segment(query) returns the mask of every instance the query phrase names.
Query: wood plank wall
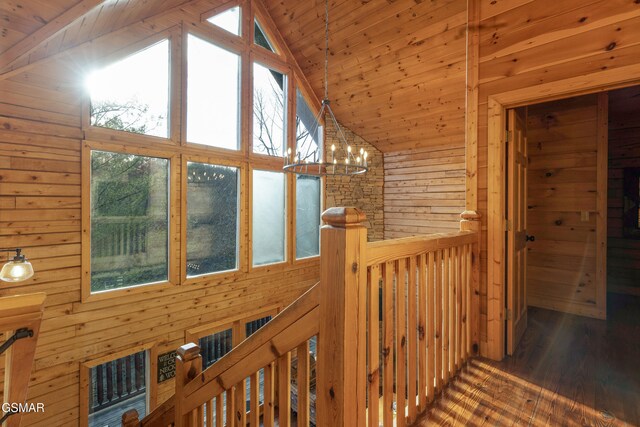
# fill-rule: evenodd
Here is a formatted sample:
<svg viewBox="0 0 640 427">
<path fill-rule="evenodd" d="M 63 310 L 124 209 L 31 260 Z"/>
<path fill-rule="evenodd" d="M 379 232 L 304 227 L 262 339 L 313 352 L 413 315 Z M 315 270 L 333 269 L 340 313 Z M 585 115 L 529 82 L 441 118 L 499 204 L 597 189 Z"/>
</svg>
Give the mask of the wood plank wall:
<svg viewBox="0 0 640 427">
<path fill-rule="evenodd" d="M 596 211 L 597 173 L 596 169 L 598 110 L 598 100 L 596 94 L 529 106 L 527 124 L 529 163 L 528 167 L 527 234 L 535 236 L 535 242 L 528 242 L 527 289 L 528 305 L 583 314 L 594 315 L 597 294 L 596 283 Z"/>
<path fill-rule="evenodd" d="M 46 307 L 29 388 L 28 401 L 45 403 L 46 415 L 31 413 L 24 416 L 23 425 L 36 426 L 79 425 L 80 387 L 80 367 L 83 362 L 154 343 L 159 354 L 174 349 L 185 343 L 185 330 L 225 319 L 247 311 L 287 304 L 319 279 L 318 260 L 292 265 L 268 267 L 225 282 L 218 279 L 93 302 L 81 302 L 80 289 L 81 267 L 81 142 L 84 137 L 81 125 L 82 80 L 76 62 L 53 61 L 0 81 L 0 237 L 3 247 L 22 247 L 33 264 L 36 274 L 28 281 L 17 284 L 2 283 L 0 296 L 42 291 L 47 293 Z M 120 33 L 116 41 L 131 40 L 132 34 L 143 38 L 158 30 L 153 22 L 133 29 L 132 33 Z M 164 401 L 173 391 L 173 381 L 166 381 L 157 388 L 158 402 Z M 175 16 L 171 25 L 180 20 Z"/>
<path fill-rule="evenodd" d="M 487 125 L 488 99 L 490 95 L 580 76 L 587 76 L 605 69 L 609 70 L 636 63 L 640 53 L 640 4 L 631 0 L 562 0 L 480 0 L 480 32 L 478 138 L 478 208 L 482 216 L 484 231 L 487 223 Z M 484 234 L 481 261 L 481 333 L 486 341 L 487 315 L 487 269 L 486 234 Z"/>
<path fill-rule="evenodd" d="M 464 146 L 458 145 L 438 145 L 419 149 L 385 153 L 384 157 L 385 171 L 384 187 L 385 195 L 384 211 L 385 223 L 385 239 L 389 239 L 408 236 L 459 230 L 460 215 L 465 207 L 465 169 Z"/>
<path fill-rule="evenodd" d="M 624 168 L 629 167 L 640 168 L 640 87 L 635 87 L 609 92 L 609 159 L 608 204 L 608 291 L 634 295 L 640 295 L 640 240 L 623 236 L 623 186 Z"/>
</svg>

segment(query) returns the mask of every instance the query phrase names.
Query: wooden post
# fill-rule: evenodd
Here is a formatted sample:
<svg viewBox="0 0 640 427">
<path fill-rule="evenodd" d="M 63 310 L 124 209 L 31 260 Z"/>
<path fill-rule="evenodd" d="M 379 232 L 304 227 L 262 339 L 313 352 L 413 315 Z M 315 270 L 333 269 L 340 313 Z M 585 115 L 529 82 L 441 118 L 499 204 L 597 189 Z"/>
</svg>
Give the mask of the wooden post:
<svg viewBox="0 0 640 427">
<path fill-rule="evenodd" d="M 321 249 L 320 298 L 319 310 L 320 314 L 317 383 L 317 425 L 341 427 L 357 427 L 366 425 L 366 283 L 367 276 L 366 255 L 366 228 L 361 224 L 365 219 L 364 213 L 355 208 L 334 207 L 323 212 L 322 218 L 326 225 L 322 227 L 321 234 L 322 244 Z"/>
<path fill-rule="evenodd" d="M 134 409 L 131 409 L 127 411 L 122 415 L 122 427 L 137 427 L 140 425 L 138 412 Z"/>
<path fill-rule="evenodd" d="M 199 346 L 193 343 L 189 343 L 182 346 L 177 350 L 176 363 L 175 388 L 175 416 L 174 427 L 192 427 L 203 424 L 196 422 L 198 416 L 202 420 L 203 415 L 202 406 L 188 414 L 183 414 L 183 387 L 202 372 L 202 359 Z"/>
<path fill-rule="evenodd" d="M 472 245 L 471 264 L 471 276 L 469 279 L 471 283 L 471 303 L 470 308 L 471 318 L 469 319 L 470 325 L 471 354 L 475 356 L 479 355 L 480 347 L 480 261 L 481 215 L 475 211 L 465 211 L 461 214 L 460 231 L 473 231 L 477 233 L 478 237 L 478 241 Z"/>
</svg>

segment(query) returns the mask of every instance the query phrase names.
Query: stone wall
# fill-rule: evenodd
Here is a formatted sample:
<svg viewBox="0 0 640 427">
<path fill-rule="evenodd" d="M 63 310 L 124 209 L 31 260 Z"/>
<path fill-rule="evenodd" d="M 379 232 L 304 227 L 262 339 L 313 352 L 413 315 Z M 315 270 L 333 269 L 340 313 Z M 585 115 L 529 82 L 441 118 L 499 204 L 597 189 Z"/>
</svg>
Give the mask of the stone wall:
<svg viewBox="0 0 640 427">
<path fill-rule="evenodd" d="M 368 241 L 380 240 L 384 239 L 384 165 L 382 153 L 363 139 L 346 128 L 341 126 L 346 139 L 353 149 L 358 151 L 363 147 L 368 153 L 369 170 L 366 174 L 353 176 L 326 176 L 326 208 L 338 206 L 351 206 L 359 208 L 365 212 L 367 220 L 365 224 L 368 229 Z M 330 161 L 332 143 L 336 145 L 336 157 L 344 160 L 344 154 L 339 151 L 342 145 L 338 141 L 336 130 L 331 120 L 326 121 L 326 143 L 325 152 Z"/>
</svg>

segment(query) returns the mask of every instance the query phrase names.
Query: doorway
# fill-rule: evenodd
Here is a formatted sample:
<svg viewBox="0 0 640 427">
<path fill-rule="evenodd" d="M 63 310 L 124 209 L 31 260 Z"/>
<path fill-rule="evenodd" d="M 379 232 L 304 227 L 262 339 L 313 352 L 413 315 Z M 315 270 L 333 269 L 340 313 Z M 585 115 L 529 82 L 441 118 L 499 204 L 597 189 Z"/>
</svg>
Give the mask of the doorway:
<svg viewBox="0 0 640 427">
<path fill-rule="evenodd" d="M 627 88 L 536 104 L 507 110 L 505 171 L 506 185 L 505 210 L 506 218 L 505 253 L 506 353 L 512 355 L 527 325 L 527 307 L 535 307 L 600 319 L 607 319 L 607 292 L 640 297 L 640 132 L 640 85 Z"/>
</svg>

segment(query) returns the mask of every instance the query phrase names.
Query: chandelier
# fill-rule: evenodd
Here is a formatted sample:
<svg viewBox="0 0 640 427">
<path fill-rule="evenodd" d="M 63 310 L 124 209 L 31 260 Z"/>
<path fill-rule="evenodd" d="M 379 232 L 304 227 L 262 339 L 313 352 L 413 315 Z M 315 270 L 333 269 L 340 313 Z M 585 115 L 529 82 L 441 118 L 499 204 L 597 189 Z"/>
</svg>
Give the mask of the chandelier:
<svg viewBox="0 0 640 427">
<path fill-rule="evenodd" d="M 331 145 L 331 153 L 325 153 L 325 160 L 314 154 L 312 159 L 300 152 L 297 146 L 295 153 L 289 148 L 284 157 L 284 165 L 283 170 L 287 172 L 305 175 L 354 175 L 363 174 L 368 171 L 368 153 L 363 148 L 357 149 L 349 144 L 331 108 L 328 96 L 328 71 L 329 35 L 328 31 L 329 15 L 328 0 L 325 0 L 325 45 L 324 76 L 324 97 L 322 101 L 321 108 L 308 130 L 307 135 L 311 136 L 316 135 L 319 144 L 323 144 L 324 140 L 321 123 L 328 117 L 333 123 L 337 139 L 338 148 L 335 143 Z"/>
</svg>

